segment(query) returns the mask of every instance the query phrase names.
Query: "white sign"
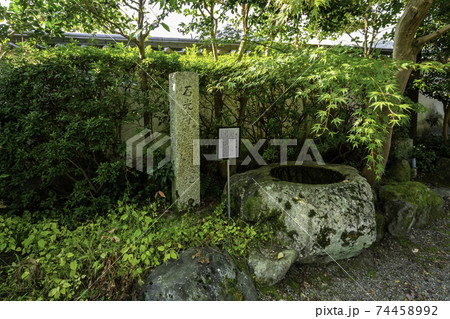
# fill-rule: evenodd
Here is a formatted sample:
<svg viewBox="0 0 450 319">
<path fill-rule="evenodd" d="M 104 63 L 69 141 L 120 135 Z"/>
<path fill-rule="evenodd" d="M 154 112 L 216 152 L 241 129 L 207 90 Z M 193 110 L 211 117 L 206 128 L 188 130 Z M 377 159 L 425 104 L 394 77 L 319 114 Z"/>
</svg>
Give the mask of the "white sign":
<svg viewBox="0 0 450 319">
<path fill-rule="evenodd" d="M 238 158 L 239 156 L 240 129 L 239 127 L 224 127 L 219 129 L 219 140 L 218 159 L 227 159 Z"/>
</svg>

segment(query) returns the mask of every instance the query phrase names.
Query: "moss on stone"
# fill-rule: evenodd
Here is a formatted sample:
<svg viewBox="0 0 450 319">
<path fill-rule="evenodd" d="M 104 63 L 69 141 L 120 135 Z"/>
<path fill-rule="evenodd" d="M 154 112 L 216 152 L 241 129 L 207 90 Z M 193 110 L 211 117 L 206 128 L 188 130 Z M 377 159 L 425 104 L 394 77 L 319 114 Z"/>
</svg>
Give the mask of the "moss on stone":
<svg viewBox="0 0 450 319">
<path fill-rule="evenodd" d="M 226 277 L 221 283 L 223 294 L 228 297 L 233 301 L 241 301 L 245 300 L 244 296 L 242 292 L 237 285 L 237 280 Z"/>
<path fill-rule="evenodd" d="M 317 212 L 315 210 L 311 209 L 308 214 L 308 217 L 312 218 L 313 217 L 317 215 Z"/>
<path fill-rule="evenodd" d="M 394 183 L 384 186 L 382 191 L 380 195 L 383 201 L 390 201 L 398 199 L 402 199 L 410 203 L 414 207 L 422 209 L 429 207 L 438 207 L 443 204 L 443 199 L 439 197 L 430 189 L 425 185 L 421 183 L 417 182 L 404 182 L 402 183 Z"/>
<path fill-rule="evenodd" d="M 292 207 L 291 203 L 288 201 L 286 201 L 285 205 L 285 209 L 288 210 L 290 210 Z"/>
<path fill-rule="evenodd" d="M 431 221 L 439 217 L 443 214 L 443 199 L 439 197 L 430 189 L 426 186 L 418 182 L 404 182 L 402 183 L 394 183 L 383 186 L 380 190 L 380 200 L 383 204 L 383 208 L 386 219 L 387 228 L 391 234 L 397 237 L 406 236 L 412 227 L 422 227 L 426 225 Z"/>
<path fill-rule="evenodd" d="M 329 227 L 325 226 L 321 228 L 319 234 L 317 238 L 317 243 L 323 248 L 324 248 L 330 245 L 331 236 L 329 235 L 337 233 L 335 232 L 337 231 Z"/>
<path fill-rule="evenodd" d="M 361 232 L 357 231 L 349 231 L 351 232 L 344 231 L 341 235 L 341 239 L 343 242 L 342 246 L 346 247 L 352 244 L 362 235 L 363 235 Z"/>
<path fill-rule="evenodd" d="M 243 207 L 243 213 L 247 220 L 252 221 L 257 221 L 261 214 L 261 212 L 263 208 L 262 198 L 260 196 L 256 195 L 255 196 L 249 197 L 245 203 Z"/>
<path fill-rule="evenodd" d="M 274 299 L 277 300 L 281 300 L 283 299 L 281 295 L 279 293 L 278 289 L 276 285 L 275 286 L 261 285 L 259 288 L 260 291 L 263 295 L 270 296 Z"/>
</svg>

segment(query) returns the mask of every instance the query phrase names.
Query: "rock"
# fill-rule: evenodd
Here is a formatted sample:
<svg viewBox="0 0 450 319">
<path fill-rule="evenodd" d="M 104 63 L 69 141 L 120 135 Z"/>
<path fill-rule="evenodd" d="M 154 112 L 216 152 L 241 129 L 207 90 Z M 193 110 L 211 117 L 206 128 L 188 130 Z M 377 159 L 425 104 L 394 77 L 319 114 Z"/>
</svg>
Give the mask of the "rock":
<svg viewBox="0 0 450 319">
<path fill-rule="evenodd" d="M 255 275 L 257 282 L 268 285 L 273 285 L 281 281 L 285 276 L 287 272 L 293 264 L 298 259 L 298 252 L 289 248 L 278 253 L 270 252 L 266 249 L 255 249 L 250 252 L 248 262 L 249 267 Z"/>
<path fill-rule="evenodd" d="M 388 227 L 389 232 L 394 236 L 399 237 L 404 236 L 409 232 L 412 227 L 422 227 L 443 214 L 443 200 L 439 197 L 430 189 L 426 186 L 418 182 L 405 182 L 403 183 L 398 183 L 382 186 L 380 189 L 380 199 Z"/>
<path fill-rule="evenodd" d="M 372 189 L 364 178 L 359 175 L 356 169 L 343 165 L 319 165 L 309 162 L 299 166 L 289 163 L 285 166 L 275 165 L 264 166 L 258 169 L 231 176 L 231 205 L 233 212 L 246 221 L 265 221 L 271 224 L 277 231 L 278 238 L 285 247 L 296 250 L 299 254 L 298 261 L 302 263 L 322 263 L 355 256 L 364 248 L 368 247 L 376 240 L 376 228 Z"/>
<path fill-rule="evenodd" d="M 450 158 L 441 158 L 437 161 L 435 171 L 438 172 L 436 176 L 440 181 L 448 186 L 450 186 Z"/>
<path fill-rule="evenodd" d="M 411 180 L 411 168 L 409 162 L 406 160 L 394 160 L 394 162 L 390 165 L 389 172 L 389 177 L 393 179 L 394 181 L 399 182 L 406 182 Z"/>
<path fill-rule="evenodd" d="M 238 268 L 229 254 L 216 248 L 190 248 L 180 253 L 179 260 L 172 260 L 156 268 L 148 277 L 141 288 L 138 299 L 149 301 L 177 301 L 194 300 L 198 301 L 233 300 L 257 300 L 257 293 L 251 278 L 248 273 Z"/>
<path fill-rule="evenodd" d="M 432 189 L 435 193 L 438 196 L 444 199 L 450 198 L 450 188 L 442 187 L 438 188 L 434 188 Z"/>
</svg>

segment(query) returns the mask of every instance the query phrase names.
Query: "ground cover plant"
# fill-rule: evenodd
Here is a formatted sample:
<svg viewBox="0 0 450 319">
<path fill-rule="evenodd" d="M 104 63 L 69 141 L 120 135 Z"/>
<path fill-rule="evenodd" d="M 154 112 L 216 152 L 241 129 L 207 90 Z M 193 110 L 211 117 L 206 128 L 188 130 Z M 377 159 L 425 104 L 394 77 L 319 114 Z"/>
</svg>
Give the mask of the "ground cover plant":
<svg viewBox="0 0 450 319">
<path fill-rule="evenodd" d="M 33 223 L 28 212 L 21 217 L 10 215 L 0 215 L 0 255 L 2 260 L 10 261 L 10 265 L 3 264 L 0 271 L 0 299 L 5 300 L 118 300 L 130 298 L 134 283 L 139 282 L 155 267 L 171 259 L 177 259 L 179 252 L 190 247 L 218 247 L 229 252 L 231 256 L 241 263 L 251 247 L 264 244 L 271 240 L 273 231 L 268 224 L 262 223 L 250 225 L 242 221 L 227 218 L 223 203 L 217 206 L 213 211 L 209 210 L 204 214 L 174 215 L 167 213 L 167 202 L 159 200 L 148 206 L 139 208 L 134 204 L 118 203 L 117 207 L 109 212 L 108 216 L 87 221 L 71 231 L 56 219 L 46 219 Z"/>
</svg>

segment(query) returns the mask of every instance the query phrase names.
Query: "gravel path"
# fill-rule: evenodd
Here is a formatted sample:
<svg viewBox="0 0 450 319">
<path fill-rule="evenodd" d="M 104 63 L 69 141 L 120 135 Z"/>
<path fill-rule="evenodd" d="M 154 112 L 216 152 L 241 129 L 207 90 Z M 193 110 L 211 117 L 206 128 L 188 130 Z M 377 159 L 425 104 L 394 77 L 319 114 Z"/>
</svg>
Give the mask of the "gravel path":
<svg viewBox="0 0 450 319">
<path fill-rule="evenodd" d="M 450 262 L 449 258 L 450 250 L 449 233 L 450 197 L 446 202 L 447 218 L 439 220 L 423 229 L 413 229 L 407 239 L 397 239 L 387 234 L 380 242 L 376 243 L 357 257 L 340 261 L 321 266 L 293 266 L 289 271 L 284 280 L 275 286 L 260 289 L 260 299 L 265 300 L 446 300 L 450 300 Z"/>
</svg>

